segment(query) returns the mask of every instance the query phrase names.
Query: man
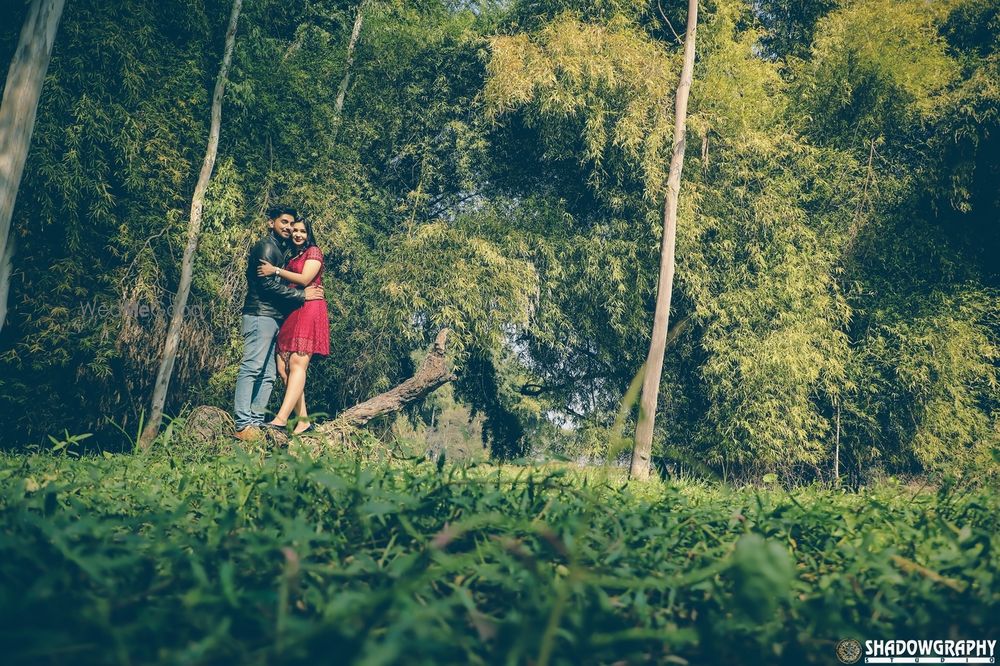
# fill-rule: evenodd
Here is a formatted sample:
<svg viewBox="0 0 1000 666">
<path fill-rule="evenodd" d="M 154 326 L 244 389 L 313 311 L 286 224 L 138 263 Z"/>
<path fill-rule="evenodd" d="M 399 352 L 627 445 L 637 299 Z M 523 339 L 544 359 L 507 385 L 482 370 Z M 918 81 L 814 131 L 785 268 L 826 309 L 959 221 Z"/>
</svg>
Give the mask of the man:
<svg viewBox="0 0 1000 666">
<path fill-rule="evenodd" d="M 322 287 L 311 287 L 301 290 L 285 286 L 278 276 L 261 277 L 256 274 L 261 258 L 276 266 L 284 266 L 290 252 L 288 245 L 292 224 L 296 218 L 296 211 L 290 207 L 278 206 L 267 210 L 269 233 L 253 246 L 249 254 L 246 272 L 247 280 L 247 292 L 242 314 L 241 331 L 244 342 L 244 355 L 237 377 L 234 403 L 236 435 L 239 440 L 250 441 L 258 438 L 276 375 L 275 358 L 275 343 L 281 321 L 285 315 L 302 305 L 307 300 L 323 299 Z"/>
</svg>

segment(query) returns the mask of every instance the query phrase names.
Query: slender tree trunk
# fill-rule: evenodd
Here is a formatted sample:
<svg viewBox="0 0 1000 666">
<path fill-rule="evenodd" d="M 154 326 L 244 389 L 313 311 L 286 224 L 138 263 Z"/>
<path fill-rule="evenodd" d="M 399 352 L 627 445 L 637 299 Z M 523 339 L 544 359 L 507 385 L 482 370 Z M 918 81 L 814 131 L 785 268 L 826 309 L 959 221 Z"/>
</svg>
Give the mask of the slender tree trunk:
<svg viewBox="0 0 1000 666">
<path fill-rule="evenodd" d="M 346 60 L 345 71 L 338 90 L 338 94 L 335 103 L 334 128 L 333 133 L 336 138 L 341 123 L 342 111 L 351 75 L 355 49 L 361 32 L 364 18 L 364 13 L 370 0 L 361 0 L 358 7 L 348 47 Z"/>
<path fill-rule="evenodd" d="M 13 258 L 16 248 L 16 236 L 12 233 L 8 239 L 3 255 L 0 258 L 0 331 L 7 316 L 7 299 L 9 292 L 12 275 L 13 265 Z"/>
<path fill-rule="evenodd" d="M 36 111 L 65 0 L 33 0 L 24 22 L 17 47 L 10 65 L 0 108 L 0 331 L 5 320 L 12 267 L 13 241 L 11 230 L 12 216 L 35 122 Z"/>
<path fill-rule="evenodd" d="M 649 475 L 653 431 L 668 327 L 674 270 L 674 256 L 678 199 L 685 148 L 687 103 L 693 75 L 698 4 L 698 0 L 689 0 L 686 35 L 684 44 L 682 72 L 676 94 L 675 111 L 674 143 L 663 208 L 663 233 L 661 245 L 659 277 L 652 335 L 646 363 L 640 403 L 640 411 L 630 469 L 630 478 L 647 479 Z"/>
<path fill-rule="evenodd" d="M 839 458 L 840 444 L 840 433 L 841 429 L 840 424 L 840 399 L 838 396 L 836 404 L 836 421 L 835 442 L 834 481 L 836 486 L 840 486 L 840 462 Z"/>
<path fill-rule="evenodd" d="M 234 0 L 225 39 L 224 55 L 215 85 L 211 109 L 211 122 L 207 150 L 198 180 L 193 194 L 186 247 L 183 254 L 180 279 L 153 392 L 151 410 L 148 422 L 140 438 L 141 448 L 148 448 L 158 432 L 167 393 L 178 350 L 184 313 L 191 287 L 194 259 L 199 239 L 204 199 L 214 168 L 221 126 L 222 100 L 235 41 L 235 36 L 242 0 Z"/>
</svg>

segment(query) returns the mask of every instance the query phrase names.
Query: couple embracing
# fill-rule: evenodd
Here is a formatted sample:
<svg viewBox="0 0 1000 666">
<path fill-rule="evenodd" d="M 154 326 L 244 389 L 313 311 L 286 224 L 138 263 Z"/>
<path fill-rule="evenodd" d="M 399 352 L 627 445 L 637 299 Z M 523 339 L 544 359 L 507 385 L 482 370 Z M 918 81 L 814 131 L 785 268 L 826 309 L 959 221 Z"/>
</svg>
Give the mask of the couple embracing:
<svg viewBox="0 0 1000 666">
<path fill-rule="evenodd" d="M 285 428 L 294 410 L 297 417 L 294 433 L 300 433 L 313 429 L 314 425 L 309 423 L 304 394 L 307 369 L 312 356 L 329 355 L 329 321 L 321 281 L 324 265 L 323 255 L 316 244 L 309 221 L 299 216 L 293 208 L 278 205 L 267 211 L 269 232 L 250 250 L 247 268 L 247 294 L 242 312 L 241 331 L 244 342 L 244 356 L 237 376 L 234 405 L 237 438 L 246 441 L 258 438 L 262 427 Z M 278 411 L 271 421 L 265 422 L 264 417 L 276 375 L 280 375 L 285 385 L 285 394 Z"/>
</svg>

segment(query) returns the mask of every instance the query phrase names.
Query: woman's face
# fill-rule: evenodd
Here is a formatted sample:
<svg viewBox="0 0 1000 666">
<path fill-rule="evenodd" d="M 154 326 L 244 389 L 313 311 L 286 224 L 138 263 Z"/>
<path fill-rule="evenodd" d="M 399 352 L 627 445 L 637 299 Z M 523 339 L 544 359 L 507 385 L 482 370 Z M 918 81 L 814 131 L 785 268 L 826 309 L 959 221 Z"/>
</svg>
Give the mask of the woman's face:
<svg viewBox="0 0 1000 666">
<path fill-rule="evenodd" d="M 291 230 L 291 238 L 294 245 L 300 247 L 306 243 L 307 239 L 307 230 L 304 222 L 297 221 L 293 223 Z"/>
</svg>

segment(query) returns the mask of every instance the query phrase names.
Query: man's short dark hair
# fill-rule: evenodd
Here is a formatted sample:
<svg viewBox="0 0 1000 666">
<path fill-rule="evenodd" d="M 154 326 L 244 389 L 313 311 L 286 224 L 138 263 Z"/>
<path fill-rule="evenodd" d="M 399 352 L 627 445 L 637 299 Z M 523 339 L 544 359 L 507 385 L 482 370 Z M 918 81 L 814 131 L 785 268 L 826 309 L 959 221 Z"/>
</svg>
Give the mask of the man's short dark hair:
<svg viewBox="0 0 1000 666">
<path fill-rule="evenodd" d="M 289 206 L 273 206 L 267 209 L 266 214 L 268 219 L 272 220 L 286 214 L 290 215 L 294 218 L 298 218 L 298 215 L 295 209 Z"/>
</svg>

